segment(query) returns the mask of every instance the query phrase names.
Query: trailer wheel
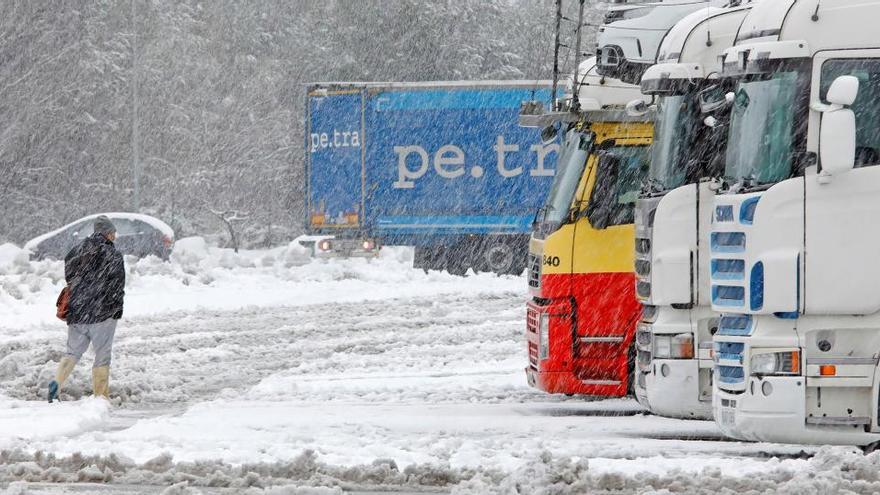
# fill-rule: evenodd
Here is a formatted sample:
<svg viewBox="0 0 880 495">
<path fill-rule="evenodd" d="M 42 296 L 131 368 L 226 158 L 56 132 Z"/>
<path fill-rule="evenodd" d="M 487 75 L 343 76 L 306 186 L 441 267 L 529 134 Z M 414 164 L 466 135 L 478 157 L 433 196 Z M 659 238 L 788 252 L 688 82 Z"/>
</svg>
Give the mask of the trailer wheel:
<svg viewBox="0 0 880 495">
<path fill-rule="evenodd" d="M 484 244 L 479 256 L 480 271 L 493 272 L 500 275 L 507 274 L 518 274 L 523 272 L 515 273 L 518 265 L 516 258 L 516 251 L 512 245 L 503 238 L 490 239 Z"/>
</svg>

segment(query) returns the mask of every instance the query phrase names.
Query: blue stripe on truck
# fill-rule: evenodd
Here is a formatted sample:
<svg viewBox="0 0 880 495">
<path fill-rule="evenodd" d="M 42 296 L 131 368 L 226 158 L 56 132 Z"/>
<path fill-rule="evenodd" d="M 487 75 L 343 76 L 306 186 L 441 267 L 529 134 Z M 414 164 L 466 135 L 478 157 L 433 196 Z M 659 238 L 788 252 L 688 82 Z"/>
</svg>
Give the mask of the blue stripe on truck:
<svg viewBox="0 0 880 495">
<path fill-rule="evenodd" d="M 391 232 L 434 231 L 448 231 L 476 233 L 505 232 L 504 231 L 518 232 L 527 231 L 532 221 L 531 216 L 383 216 L 377 218 L 374 226 L 377 231 L 387 233 Z"/>
<path fill-rule="evenodd" d="M 518 109 L 523 101 L 530 100 L 548 101 L 550 97 L 550 91 L 546 89 L 539 89 L 533 90 L 527 89 L 499 91 L 494 88 L 490 90 L 396 91 L 382 92 L 372 97 L 375 101 L 375 111 L 398 110 L 490 109 L 507 108 L 513 108 Z"/>
</svg>

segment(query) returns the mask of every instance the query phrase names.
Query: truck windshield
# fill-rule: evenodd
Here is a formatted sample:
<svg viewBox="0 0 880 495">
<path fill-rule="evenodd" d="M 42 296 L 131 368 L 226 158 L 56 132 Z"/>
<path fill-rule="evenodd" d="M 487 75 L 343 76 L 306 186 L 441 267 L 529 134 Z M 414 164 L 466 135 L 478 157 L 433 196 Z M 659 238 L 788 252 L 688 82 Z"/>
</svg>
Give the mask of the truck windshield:
<svg viewBox="0 0 880 495">
<path fill-rule="evenodd" d="M 747 78 L 737 83 L 731 116 L 724 178 L 733 183 L 742 182 L 747 188 L 775 183 L 791 177 L 794 166 L 795 139 L 803 123 L 799 123 L 800 107 L 805 101 L 802 97 L 801 72 L 797 70 L 787 70 Z"/>
<path fill-rule="evenodd" d="M 542 218 L 538 219 L 545 225 L 560 225 L 566 219 L 573 204 L 574 196 L 583 173 L 588 155 L 592 142 L 592 134 L 572 129 L 566 136 L 564 148 L 560 157 L 552 186 L 544 206 Z"/>
<path fill-rule="evenodd" d="M 648 174 L 648 186 L 651 194 L 662 193 L 683 185 L 686 180 L 688 162 L 694 154 L 692 148 L 697 130 L 696 125 L 701 125 L 696 108 L 695 94 L 680 95 L 663 97 L 659 100 L 654 126 L 655 131 L 650 166 Z"/>
</svg>

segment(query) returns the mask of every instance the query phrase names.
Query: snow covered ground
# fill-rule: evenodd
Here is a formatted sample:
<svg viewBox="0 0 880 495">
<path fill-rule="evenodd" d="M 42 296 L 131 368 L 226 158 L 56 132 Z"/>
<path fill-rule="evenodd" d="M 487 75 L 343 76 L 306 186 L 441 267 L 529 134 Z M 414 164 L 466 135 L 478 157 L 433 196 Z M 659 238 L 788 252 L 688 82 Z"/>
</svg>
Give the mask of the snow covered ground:
<svg viewBox="0 0 880 495">
<path fill-rule="evenodd" d="M 46 404 L 42 396 L 63 349 L 65 327 L 54 318 L 54 298 L 60 288 L 61 263 L 29 263 L 12 248 L 0 246 L 0 449 L 0 493 L 315 493 L 367 490 L 470 493 L 823 493 L 880 491 L 880 454 L 865 455 L 854 449 L 742 443 L 725 440 L 711 422 L 669 420 L 647 415 L 631 400 L 594 401 L 544 395 L 526 386 L 522 370 L 526 360 L 523 341 L 525 281 L 519 277 L 472 276 L 464 278 L 412 270 L 409 250 L 385 250 L 378 260 L 309 261 L 296 246 L 238 255 L 187 240 L 170 263 L 130 260 L 125 317 L 117 333 L 111 379 L 112 403 L 88 398 L 90 354 L 77 368 L 59 404 Z"/>
</svg>

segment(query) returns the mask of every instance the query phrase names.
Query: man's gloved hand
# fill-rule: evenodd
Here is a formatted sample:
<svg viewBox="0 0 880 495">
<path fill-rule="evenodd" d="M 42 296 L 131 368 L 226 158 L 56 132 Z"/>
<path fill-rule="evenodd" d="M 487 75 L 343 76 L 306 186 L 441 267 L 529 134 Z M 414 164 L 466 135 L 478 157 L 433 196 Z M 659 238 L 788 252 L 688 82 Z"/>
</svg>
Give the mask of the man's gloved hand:
<svg viewBox="0 0 880 495">
<path fill-rule="evenodd" d="M 120 310 L 114 314 L 112 318 L 116 320 L 117 320 L 121 319 L 123 315 L 123 311 L 121 310 Z"/>
</svg>

